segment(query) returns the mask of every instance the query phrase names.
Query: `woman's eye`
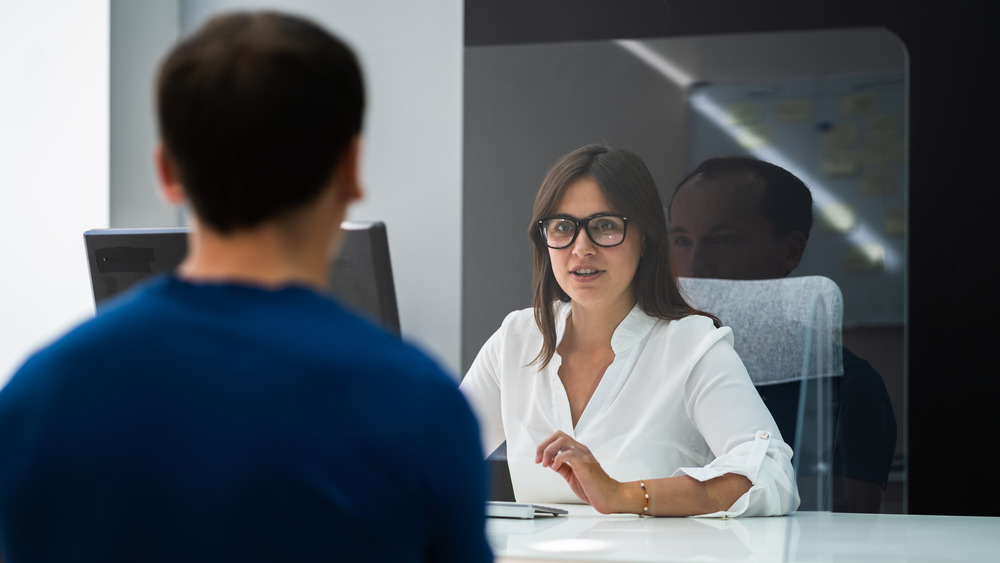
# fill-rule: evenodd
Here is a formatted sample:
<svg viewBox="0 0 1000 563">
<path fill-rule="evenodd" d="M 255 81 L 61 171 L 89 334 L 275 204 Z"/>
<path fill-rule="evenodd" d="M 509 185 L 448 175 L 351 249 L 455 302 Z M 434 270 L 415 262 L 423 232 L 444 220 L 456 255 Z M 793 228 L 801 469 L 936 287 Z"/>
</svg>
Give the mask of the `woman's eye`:
<svg viewBox="0 0 1000 563">
<path fill-rule="evenodd" d="M 563 233 L 572 232 L 574 228 L 574 224 L 568 221 L 562 221 L 555 224 L 551 229 L 556 232 Z"/>
<path fill-rule="evenodd" d="M 615 232 L 621 230 L 621 225 L 617 221 L 611 220 L 600 220 L 596 222 L 596 229 L 601 232 Z"/>
<path fill-rule="evenodd" d="M 676 247 L 682 247 L 691 245 L 690 239 L 683 237 L 677 237 L 672 240 L 672 245 Z"/>
</svg>

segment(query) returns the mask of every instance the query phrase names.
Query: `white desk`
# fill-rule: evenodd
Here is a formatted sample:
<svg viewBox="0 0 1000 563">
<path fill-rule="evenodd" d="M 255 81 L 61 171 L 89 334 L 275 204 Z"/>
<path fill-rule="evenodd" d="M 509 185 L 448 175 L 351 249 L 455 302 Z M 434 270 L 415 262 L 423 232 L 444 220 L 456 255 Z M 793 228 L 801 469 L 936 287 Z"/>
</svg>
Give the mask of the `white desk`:
<svg viewBox="0 0 1000 563">
<path fill-rule="evenodd" d="M 804 512 L 785 517 L 736 519 L 646 518 L 624 515 L 602 516 L 587 505 L 553 505 L 571 510 L 568 516 L 538 518 L 534 520 L 488 519 L 487 534 L 499 563 L 518 563 L 559 561 L 650 562 L 713 561 L 816 562 L 991 562 L 1000 562 L 1000 518 L 905 515 L 880 515 Z"/>
</svg>

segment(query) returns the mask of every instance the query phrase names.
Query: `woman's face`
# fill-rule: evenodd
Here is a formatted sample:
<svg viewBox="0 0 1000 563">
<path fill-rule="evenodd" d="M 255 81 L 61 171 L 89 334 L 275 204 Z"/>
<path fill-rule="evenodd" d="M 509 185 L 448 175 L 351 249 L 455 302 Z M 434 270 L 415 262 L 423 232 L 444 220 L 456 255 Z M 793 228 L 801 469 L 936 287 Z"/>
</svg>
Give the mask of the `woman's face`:
<svg viewBox="0 0 1000 563">
<path fill-rule="evenodd" d="M 582 228 L 572 244 L 566 248 L 556 249 L 549 248 L 549 255 L 556 282 L 571 299 L 575 308 L 580 307 L 597 310 L 628 311 L 635 303 L 633 281 L 641 254 L 643 235 L 635 228 L 626 228 L 625 240 L 619 245 L 611 247 L 597 246 Z M 606 200 L 596 182 L 588 177 L 582 177 L 571 184 L 564 190 L 552 212 L 552 216 L 567 216 L 580 219 L 603 213 L 617 213 Z"/>
</svg>

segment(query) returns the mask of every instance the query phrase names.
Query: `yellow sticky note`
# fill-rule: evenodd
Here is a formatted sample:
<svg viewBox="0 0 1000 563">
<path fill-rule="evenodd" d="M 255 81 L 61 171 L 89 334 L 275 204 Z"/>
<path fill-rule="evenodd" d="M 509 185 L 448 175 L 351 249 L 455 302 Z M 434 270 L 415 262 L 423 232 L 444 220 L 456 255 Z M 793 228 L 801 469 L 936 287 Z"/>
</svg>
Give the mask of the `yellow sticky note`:
<svg viewBox="0 0 1000 563">
<path fill-rule="evenodd" d="M 852 272 L 880 272 L 884 271 L 885 265 L 885 248 L 880 244 L 873 243 L 860 245 L 851 248 L 846 254 L 844 264 L 845 270 Z"/>
<path fill-rule="evenodd" d="M 859 171 L 861 163 L 860 156 L 857 150 L 851 149 L 834 149 L 825 151 L 821 165 L 821 169 L 822 173 L 828 176 L 850 176 L 855 174 Z"/>
<path fill-rule="evenodd" d="M 901 208 L 886 209 L 883 218 L 883 226 L 886 234 L 892 236 L 901 236 L 905 234 L 906 230 L 906 222 L 905 209 Z"/>
<path fill-rule="evenodd" d="M 840 102 L 841 115 L 845 117 L 870 117 L 876 113 L 878 100 L 876 92 L 860 92 L 844 96 Z"/>
<path fill-rule="evenodd" d="M 819 209 L 818 218 L 818 227 L 823 230 L 828 232 L 843 233 L 850 231 L 857 224 L 857 214 L 855 210 L 852 206 L 845 204 L 828 204 Z"/>
<path fill-rule="evenodd" d="M 883 196 L 891 194 L 895 191 L 896 183 L 896 172 L 894 168 L 884 167 L 867 167 L 861 177 L 860 190 L 863 195 L 868 196 Z"/>
<path fill-rule="evenodd" d="M 769 127 L 763 126 L 745 126 L 741 127 L 737 127 L 734 132 L 737 141 L 741 147 L 749 150 L 758 148 L 769 145 L 771 140 L 771 131 Z"/>
<path fill-rule="evenodd" d="M 775 104 L 775 121 L 782 123 L 796 123 L 808 121 L 812 114 L 812 104 L 811 100 L 805 99 L 799 99 L 795 100 L 788 100 L 780 101 Z"/>
<path fill-rule="evenodd" d="M 861 154 L 862 163 L 867 166 L 884 166 L 901 163 L 905 161 L 905 142 L 900 139 L 895 142 L 889 143 L 882 145 L 866 145 Z"/>
<path fill-rule="evenodd" d="M 828 149 L 836 149 L 848 147 L 855 145 L 858 141 L 859 135 L 858 127 L 853 123 L 846 122 L 836 124 L 822 134 L 823 146 Z"/>
<path fill-rule="evenodd" d="M 871 118 L 866 124 L 865 139 L 866 146 L 879 146 L 877 147 L 889 146 L 898 143 L 902 138 L 903 133 L 902 122 L 902 117 L 898 115 L 884 115 Z"/>
<path fill-rule="evenodd" d="M 725 121 L 727 125 L 743 125 L 756 123 L 758 121 L 760 112 L 759 105 L 754 102 L 744 102 L 725 105 Z"/>
</svg>

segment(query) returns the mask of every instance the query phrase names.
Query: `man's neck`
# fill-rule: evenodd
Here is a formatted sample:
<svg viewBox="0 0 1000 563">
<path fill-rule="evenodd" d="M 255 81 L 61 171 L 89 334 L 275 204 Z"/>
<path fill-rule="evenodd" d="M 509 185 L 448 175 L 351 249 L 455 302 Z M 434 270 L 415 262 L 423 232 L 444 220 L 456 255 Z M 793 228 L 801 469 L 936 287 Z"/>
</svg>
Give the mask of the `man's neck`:
<svg viewBox="0 0 1000 563">
<path fill-rule="evenodd" d="M 179 269 L 179 275 L 186 280 L 208 282 L 239 282 L 272 287 L 294 284 L 307 285 L 319 288 L 326 285 L 327 268 L 330 238 L 294 237 L 285 229 L 273 224 L 265 225 L 225 234 L 195 225 L 189 237 L 189 252 Z"/>
</svg>

